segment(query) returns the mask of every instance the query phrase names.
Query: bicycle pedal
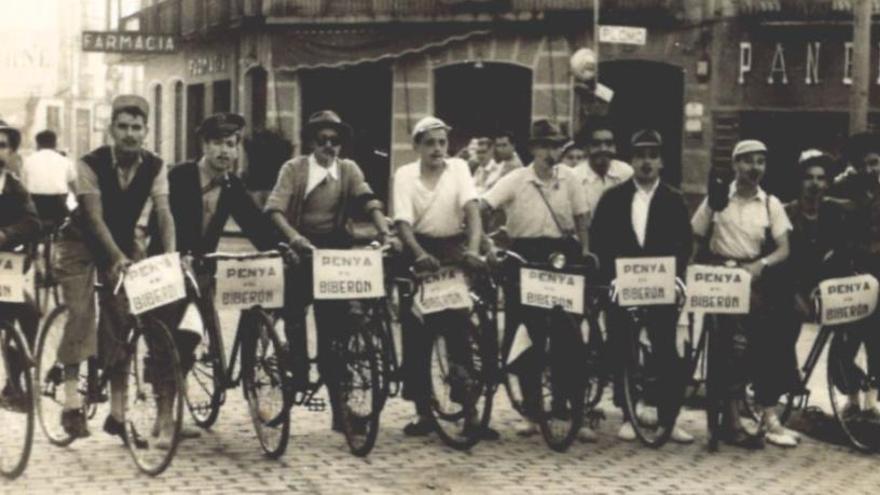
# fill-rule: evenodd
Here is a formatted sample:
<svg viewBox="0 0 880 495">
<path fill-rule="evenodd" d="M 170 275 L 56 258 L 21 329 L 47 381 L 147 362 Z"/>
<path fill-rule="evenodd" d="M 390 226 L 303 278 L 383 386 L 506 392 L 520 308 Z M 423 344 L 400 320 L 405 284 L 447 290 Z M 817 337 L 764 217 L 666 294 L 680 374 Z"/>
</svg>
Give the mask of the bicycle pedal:
<svg viewBox="0 0 880 495">
<path fill-rule="evenodd" d="M 327 408 L 325 399 L 318 397 L 311 397 L 305 404 L 306 409 L 311 412 L 324 412 Z"/>
</svg>

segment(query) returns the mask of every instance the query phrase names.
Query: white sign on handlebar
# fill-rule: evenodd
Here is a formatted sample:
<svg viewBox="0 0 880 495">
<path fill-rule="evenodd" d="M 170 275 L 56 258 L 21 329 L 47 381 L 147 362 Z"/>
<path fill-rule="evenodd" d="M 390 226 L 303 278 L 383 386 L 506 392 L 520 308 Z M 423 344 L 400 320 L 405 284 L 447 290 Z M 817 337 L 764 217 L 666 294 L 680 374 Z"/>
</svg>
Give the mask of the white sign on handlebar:
<svg viewBox="0 0 880 495">
<path fill-rule="evenodd" d="M 674 257 L 640 257 L 638 258 L 619 258 L 615 259 L 616 269 L 616 277 L 615 281 L 618 294 L 618 305 L 624 306 L 668 305 L 676 303 L 676 261 Z"/>
<path fill-rule="evenodd" d="M 0 302 L 15 303 L 23 303 L 25 300 L 25 290 L 28 285 L 26 275 L 24 272 L 25 254 L 2 252 L 0 255 Z"/>
<path fill-rule="evenodd" d="M 581 315 L 584 314 L 584 298 L 585 276 L 528 268 L 520 268 L 520 295 L 522 304 L 530 306 L 553 309 L 558 306 L 567 312 Z"/>
<path fill-rule="evenodd" d="M 453 267 L 445 267 L 423 278 L 419 291 L 414 295 L 414 313 L 423 315 L 454 309 L 470 309 L 472 305 L 469 288 L 463 270 Z"/>
<path fill-rule="evenodd" d="M 750 310 L 751 282 L 752 278 L 748 272 L 741 268 L 733 268 L 720 266 L 700 265 L 690 265 L 687 269 L 687 298 L 685 308 L 685 312 L 696 312 L 708 314 L 748 314 Z"/>
<path fill-rule="evenodd" d="M 313 293 L 316 300 L 362 299 L 373 298 L 380 298 L 385 296 L 382 253 L 377 250 L 368 249 L 352 250 L 316 250 L 313 255 Z"/>
<path fill-rule="evenodd" d="M 267 309 L 282 308 L 284 304 L 284 270 L 282 257 L 239 259 L 221 259 L 217 260 L 215 305 L 220 309 L 228 309 L 239 310 L 248 309 L 255 306 L 260 306 Z"/>
<path fill-rule="evenodd" d="M 858 321 L 871 316 L 876 309 L 878 302 L 878 279 L 868 274 L 830 279 L 822 281 L 819 285 L 819 290 L 822 306 L 819 322 L 823 325 L 836 325 Z"/>
<path fill-rule="evenodd" d="M 186 294 L 179 253 L 169 253 L 147 258 L 130 266 L 126 272 L 124 286 L 129 302 L 130 309 L 133 314 L 138 315 L 148 311 L 174 302 L 184 298 Z"/>
</svg>

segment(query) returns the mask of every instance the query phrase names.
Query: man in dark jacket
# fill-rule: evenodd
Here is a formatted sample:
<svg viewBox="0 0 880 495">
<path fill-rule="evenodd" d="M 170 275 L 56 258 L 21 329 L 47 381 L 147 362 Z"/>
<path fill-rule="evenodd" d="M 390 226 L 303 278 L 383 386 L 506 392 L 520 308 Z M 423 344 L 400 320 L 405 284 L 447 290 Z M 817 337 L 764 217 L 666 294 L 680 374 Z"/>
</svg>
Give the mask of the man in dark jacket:
<svg viewBox="0 0 880 495">
<path fill-rule="evenodd" d="M 634 177 L 604 193 L 598 204 L 590 230 L 591 247 L 599 258 L 603 277 L 607 282 L 615 278 L 615 258 L 675 256 L 677 274 L 682 278 L 692 251 L 692 233 L 687 209 L 681 193 L 660 181 L 662 137 L 655 130 L 641 130 L 632 137 Z M 685 385 L 682 361 L 676 350 L 676 326 L 678 315 L 675 305 L 649 307 L 647 320 L 649 336 L 656 357 L 662 362 L 657 368 L 663 371 L 659 384 L 658 418 L 661 424 L 674 425 Z M 628 353 L 627 317 L 624 309 L 614 305 L 609 309 L 609 344 L 615 359 L 614 403 L 622 408 L 625 400 L 622 378 L 622 363 Z M 624 440 L 635 440 L 635 435 L 629 418 L 625 416 L 618 437 Z M 693 437 L 679 427 L 674 427 L 671 436 L 673 442 L 692 443 Z"/>
</svg>

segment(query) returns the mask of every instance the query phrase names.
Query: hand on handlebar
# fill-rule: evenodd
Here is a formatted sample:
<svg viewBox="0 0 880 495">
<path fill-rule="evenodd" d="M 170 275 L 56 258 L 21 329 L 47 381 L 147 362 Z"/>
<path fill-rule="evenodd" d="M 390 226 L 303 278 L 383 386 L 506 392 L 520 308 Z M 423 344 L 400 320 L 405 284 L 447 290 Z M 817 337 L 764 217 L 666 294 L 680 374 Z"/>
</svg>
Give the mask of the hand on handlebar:
<svg viewBox="0 0 880 495">
<path fill-rule="evenodd" d="M 113 286 L 117 285 L 119 280 L 123 277 L 124 273 L 132 263 L 130 259 L 125 256 L 123 256 L 111 262 L 110 273 L 112 278 Z"/>
<path fill-rule="evenodd" d="M 295 266 L 299 264 L 301 260 L 299 256 L 294 248 L 288 244 L 284 243 L 279 243 L 277 247 L 286 263 L 291 266 Z"/>
<path fill-rule="evenodd" d="M 486 261 L 482 258 L 476 253 L 470 251 L 466 251 L 462 260 L 462 262 L 465 268 L 473 272 L 485 272 L 488 268 Z"/>
<path fill-rule="evenodd" d="M 439 260 L 426 252 L 418 257 L 415 261 L 414 265 L 415 269 L 419 272 L 434 272 L 438 270 L 441 266 Z"/>
<path fill-rule="evenodd" d="M 582 256 L 586 265 L 591 267 L 597 271 L 600 267 L 600 262 L 598 256 L 585 247 L 582 251 Z"/>
</svg>

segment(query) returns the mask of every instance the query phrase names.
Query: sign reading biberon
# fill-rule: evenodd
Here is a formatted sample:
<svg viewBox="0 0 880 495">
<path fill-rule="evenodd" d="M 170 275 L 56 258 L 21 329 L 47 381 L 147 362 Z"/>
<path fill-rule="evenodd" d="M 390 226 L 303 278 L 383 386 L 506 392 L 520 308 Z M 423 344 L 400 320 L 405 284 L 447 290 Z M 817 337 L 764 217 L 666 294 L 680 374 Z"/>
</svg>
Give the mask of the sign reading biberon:
<svg viewBox="0 0 880 495">
<path fill-rule="evenodd" d="M 26 280 L 24 270 L 25 255 L 14 253 L 0 253 L 0 302 L 13 303 L 21 303 L 25 301 L 25 294 Z"/>
<path fill-rule="evenodd" d="M 674 257 L 645 257 L 641 258 L 616 258 L 616 286 L 618 293 L 618 303 L 622 306 L 637 306 L 674 304 L 676 296 L 675 286 L 676 268 L 676 261 Z"/>
<path fill-rule="evenodd" d="M 313 255 L 313 290 L 314 298 L 318 300 L 351 299 L 380 298 L 385 296 L 382 256 L 382 252 L 375 250 L 328 250 L 316 250 Z"/>
<path fill-rule="evenodd" d="M 875 312 L 878 301 L 878 280 L 870 274 L 859 275 L 825 280 L 820 283 L 819 288 L 822 305 L 820 319 L 822 325 L 835 325 L 854 322 L 869 317 Z"/>
<path fill-rule="evenodd" d="M 280 308 L 284 306 L 284 271 L 282 257 L 247 259 L 221 259 L 217 261 L 215 302 L 220 309 L 246 309 L 256 306 L 260 306 L 267 309 Z"/>
<path fill-rule="evenodd" d="M 699 265 L 690 265 L 687 269 L 687 291 L 686 312 L 698 312 L 710 314 L 748 314 L 750 309 L 751 281 L 751 275 L 743 269 L 719 266 Z"/>
<path fill-rule="evenodd" d="M 436 272 L 429 275 L 422 279 L 420 288 L 414 297 L 414 313 L 424 315 L 451 309 L 459 309 L 470 308 L 472 304 L 470 293 L 465 276 L 461 269 L 450 267 L 444 267 Z"/>
<path fill-rule="evenodd" d="M 83 31 L 82 36 L 82 51 L 87 52 L 134 53 L 167 54 L 177 53 L 179 44 L 177 36 L 172 34 L 152 34 L 136 32 L 105 31 Z"/>
<path fill-rule="evenodd" d="M 536 269 L 520 268 L 520 292 L 522 304 L 532 306 L 551 309 L 558 306 L 567 312 L 578 314 L 584 314 L 584 298 L 585 276 Z"/>
<path fill-rule="evenodd" d="M 137 315 L 182 299 L 186 296 L 183 274 L 181 267 L 179 253 L 169 253 L 147 258 L 130 266 L 126 272 L 124 286 L 132 314 Z"/>
</svg>

